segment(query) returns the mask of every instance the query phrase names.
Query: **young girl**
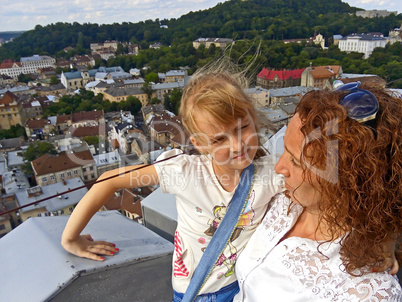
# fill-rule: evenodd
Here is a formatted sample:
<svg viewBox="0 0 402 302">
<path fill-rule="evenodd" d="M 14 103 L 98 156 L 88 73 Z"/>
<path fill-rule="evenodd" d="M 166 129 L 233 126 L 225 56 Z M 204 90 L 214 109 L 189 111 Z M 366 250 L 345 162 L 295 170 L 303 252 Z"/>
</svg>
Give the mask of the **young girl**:
<svg viewBox="0 0 402 302">
<path fill-rule="evenodd" d="M 68 251 L 78 256 L 103 261 L 102 255 L 112 255 L 118 250 L 112 243 L 95 241 L 88 235 L 79 235 L 89 220 L 116 190 L 160 184 L 162 191 L 175 195 L 178 215 L 177 229 L 175 235 L 175 249 L 173 257 L 173 277 L 174 301 L 181 301 L 186 290 L 205 249 L 226 212 L 227 207 L 233 196 L 243 170 L 254 162 L 256 173 L 253 186 L 246 208 L 239 221 L 227 247 L 220 257 L 211 275 L 199 293 L 204 301 L 230 301 L 238 291 L 238 286 L 233 269 L 239 255 L 263 217 L 270 199 L 281 190 L 280 179 L 274 172 L 273 168 L 276 161 L 268 156 L 262 157 L 264 153 L 259 142 L 256 114 L 250 99 L 244 91 L 244 77 L 231 72 L 225 64 L 218 71 L 210 72 L 201 71 L 194 75 L 186 86 L 182 96 L 180 112 L 184 126 L 191 135 L 191 141 L 201 155 L 180 155 L 176 157 L 121 176 L 109 179 L 100 184 L 95 184 L 82 199 L 70 217 L 62 236 L 62 245 Z M 99 179 L 103 179 L 118 174 L 121 170 L 105 172 Z M 178 150 L 164 152 L 159 159 L 177 154 Z"/>
</svg>

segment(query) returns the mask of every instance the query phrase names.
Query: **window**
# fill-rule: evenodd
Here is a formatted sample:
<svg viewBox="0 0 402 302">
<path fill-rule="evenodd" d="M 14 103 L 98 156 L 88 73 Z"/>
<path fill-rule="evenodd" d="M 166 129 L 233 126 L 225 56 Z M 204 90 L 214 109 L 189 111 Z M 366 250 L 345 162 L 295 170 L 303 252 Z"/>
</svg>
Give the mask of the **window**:
<svg viewBox="0 0 402 302">
<path fill-rule="evenodd" d="M 88 180 L 88 177 L 86 176 L 84 176 L 84 180 Z"/>
<path fill-rule="evenodd" d="M 61 173 L 60 175 L 60 179 L 61 177 L 63 180 L 64 176 L 64 173 Z"/>
<path fill-rule="evenodd" d="M 0 226 L 0 230 L 4 230 L 6 228 L 4 224 L 1 224 Z"/>
<path fill-rule="evenodd" d="M 93 171 L 93 166 L 91 166 L 90 169 L 90 171 Z"/>
<path fill-rule="evenodd" d="M 83 172 L 86 172 L 86 168 L 83 168 Z"/>
<path fill-rule="evenodd" d="M 42 180 L 42 181 L 46 182 L 47 181 L 47 177 L 43 177 Z"/>
<path fill-rule="evenodd" d="M 78 173 L 78 171 L 76 170 L 74 170 L 74 175 L 77 175 Z"/>
<path fill-rule="evenodd" d="M 56 179 L 55 178 L 54 175 L 51 175 L 50 178 L 52 180 Z"/>
<path fill-rule="evenodd" d="M 71 176 L 73 174 L 71 172 L 67 172 L 67 176 Z"/>
</svg>

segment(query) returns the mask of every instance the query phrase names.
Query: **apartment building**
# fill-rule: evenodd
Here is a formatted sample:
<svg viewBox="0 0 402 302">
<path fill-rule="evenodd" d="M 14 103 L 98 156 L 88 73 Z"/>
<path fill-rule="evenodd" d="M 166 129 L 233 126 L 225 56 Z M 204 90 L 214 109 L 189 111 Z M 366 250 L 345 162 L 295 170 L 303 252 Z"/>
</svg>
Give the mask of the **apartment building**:
<svg viewBox="0 0 402 302">
<path fill-rule="evenodd" d="M 329 65 L 327 66 L 317 66 L 315 67 L 311 66 L 305 69 L 302 74 L 301 82 L 301 86 L 320 88 L 321 89 L 327 88 L 332 89 L 332 82 L 342 76 L 343 71 L 341 66 L 337 65 Z"/>
<path fill-rule="evenodd" d="M 57 155 L 45 154 L 31 162 L 32 167 L 36 181 L 39 186 L 43 186 L 70 179 L 80 177 L 85 182 L 89 182 L 98 178 L 95 162 L 91 153 L 88 149 L 83 151 L 79 149 L 70 150 L 61 152 Z"/>
<path fill-rule="evenodd" d="M 0 100 L 0 129 L 10 129 L 10 127 L 19 124 L 24 126 L 26 119 L 25 112 L 22 104 L 17 96 L 9 91 L 8 90 Z"/>
<path fill-rule="evenodd" d="M 26 74 L 37 73 L 38 69 L 42 68 L 53 67 L 56 62 L 57 61 L 53 58 L 49 56 L 44 56 L 34 55 L 30 57 L 22 57 L 20 60 L 23 69 L 23 73 Z"/>
</svg>

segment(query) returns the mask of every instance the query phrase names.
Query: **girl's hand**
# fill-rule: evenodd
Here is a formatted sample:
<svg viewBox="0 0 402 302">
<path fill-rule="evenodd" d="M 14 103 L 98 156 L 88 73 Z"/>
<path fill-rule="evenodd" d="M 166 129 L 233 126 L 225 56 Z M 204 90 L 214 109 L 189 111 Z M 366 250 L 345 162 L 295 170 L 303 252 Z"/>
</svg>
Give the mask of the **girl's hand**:
<svg viewBox="0 0 402 302">
<path fill-rule="evenodd" d="M 120 250 L 112 243 L 104 241 L 94 241 L 92 237 L 88 234 L 84 235 L 80 235 L 77 240 L 71 241 L 62 241 L 62 246 L 69 252 L 77 256 L 91 259 L 104 262 L 105 258 L 98 255 L 106 255 L 111 256 Z"/>
</svg>

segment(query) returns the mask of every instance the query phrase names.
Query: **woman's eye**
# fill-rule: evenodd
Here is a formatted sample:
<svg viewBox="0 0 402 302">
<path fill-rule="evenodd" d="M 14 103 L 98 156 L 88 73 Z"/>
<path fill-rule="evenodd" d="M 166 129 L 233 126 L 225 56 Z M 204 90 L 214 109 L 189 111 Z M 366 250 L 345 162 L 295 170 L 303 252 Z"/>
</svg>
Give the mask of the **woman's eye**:
<svg viewBox="0 0 402 302">
<path fill-rule="evenodd" d="M 296 162 L 292 157 L 291 161 L 292 165 L 298 167 L 299 167 L 301 166 L 297 163 Z"/>
<path fill-rule="evenodd" d="M 243 129 L 244 129 L 248 127 L 250 125 L 248 124 L 245 125 L 240 128 Z"/>
</svg>

